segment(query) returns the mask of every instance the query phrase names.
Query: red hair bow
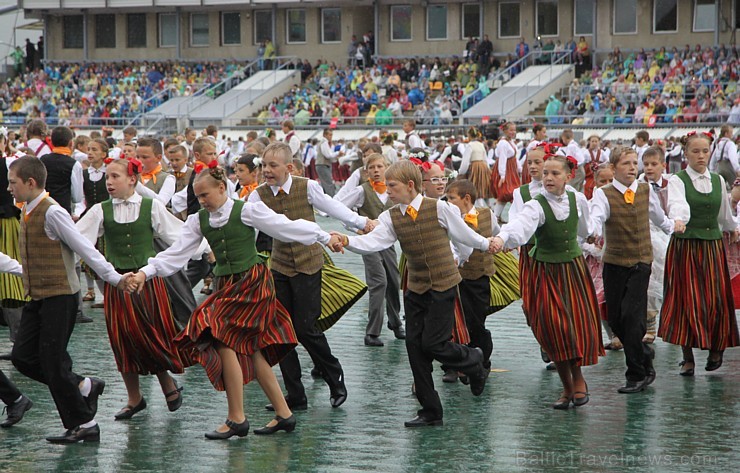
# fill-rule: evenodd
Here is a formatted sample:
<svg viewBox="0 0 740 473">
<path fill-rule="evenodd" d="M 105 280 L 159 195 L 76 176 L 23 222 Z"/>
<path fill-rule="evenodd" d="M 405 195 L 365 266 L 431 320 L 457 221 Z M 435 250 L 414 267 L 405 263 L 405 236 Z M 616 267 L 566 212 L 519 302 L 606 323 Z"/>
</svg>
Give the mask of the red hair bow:
<svg viewBox="0 0 740 473">
<path fill-rule="evenodd" d="M 132 176 L 136 174 L 141 174 L 143 170 L 143 165 L 138 159 L 134 158 L 130 158 L 128 161 L 128 176 Z"/>
<path fill-rule="evenodd" d="M 566 159 L 571 163 L 574 168 L 577 167 L 578 167 L 578 163 L 576 159 L 572 156 L 566 156 Z"/>
<path fill-rule="evenodd" d="M 103 160 L 104 164 L 108 165 L 109 164 L 112 162 L 113 162 L 113 158 L 108 157 Z"/>
<path fill-rule="evenodd" d="M 206 167 L 210 169 L 214 169 L 214 168 L 218 167 L 218 161 L 215 159 L 206 164 L 200 161 L 197 161 L 194 165 L 194 171 L 196 174 L 200 174 Z"/>
<path fill-rule="evenodd" d="M 422 171 L 427 172 L 431 170 L 433 165 L 437 165 L 444 172 L 445 168 L 443 164 L 437 161 L 430 162 L 429 161 L 421 163 Z"/>
<path fill-rule="evenodd" d="M 409 158 L 409 161 L 418 166 L 423 166 L 423 162 L 419 159 L 414 157 Z"/>
<path fill-rule="evenodd" d="M 564 146 L 560 143 L 550 143 L 545 141 L 541 141 L 537 146 L 538 147 L 542 147 L 546 154 L 553 154 L 560 148 Z"/>
<path fill-rule="evenodd" d="M 701 132 L 701 134 L 705 136 L 711 140 L 714 140 L 714 134 L 711 132 Z M 690 137 L 695 135 L 699 132 L 695 131 L 690 131 L 692 132 L 687 133 L 687 137 Z"/>
</svg>

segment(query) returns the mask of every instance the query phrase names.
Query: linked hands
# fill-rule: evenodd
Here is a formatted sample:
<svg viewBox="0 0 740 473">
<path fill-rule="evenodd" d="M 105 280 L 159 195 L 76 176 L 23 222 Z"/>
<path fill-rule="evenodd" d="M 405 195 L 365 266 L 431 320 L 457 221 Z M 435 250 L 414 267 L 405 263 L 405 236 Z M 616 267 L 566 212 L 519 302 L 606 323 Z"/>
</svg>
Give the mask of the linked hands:
<svg viewBox="0 0 740 473">
<path fill-rule="evenodd" d="M 680 220 L 675 220 L 674 223 L 674 233 L 681 234 L 685 232 L 686 228 L 686 227 L 685 223 Z"/>
<path fill-rule="evenodd" d="M 339 253 L 344 253 L 344 246 L 346 246 L 348 242 L 348 237 L 345 235 L 338 232 L 333 231 L 329 233 L 331 236 L 329 241 L 326 245 L 332 252 Z"/>
<path fill-rule="evenodd" d="M 130 280 L 134 275 L 135 274 L 130 272 L 122 275 L 122 276 L 116 287 L 120 290 L 124 291 L 128 291 L 128 285 L 130 284 Z"/>
<path fill-rule="evenodd" d="M 141 292 L 143 288 L 146 281 L 146 276 L 143 272 L 139 272 L 135 273 L 130 272 L 123 275 L 117 286 L 118 290 L 129 292 L 127 293 Z"/>
<path fill-rule="evenodd" d="M 489 247 L 488 252 L 493 254 L 500 253 L 504 248 L 504 241 L 500 237 L 496 236 L 497 237 L 491 237 L 487 240 L 489 240 Z"/>
<path fill-rule="evenodd" d="M 363 230 L 362 231 L 364 234 L 369 233 L 379 224 L 378 220 L 373 220 L 368 218 L 365 226 Z"/>
</svg>

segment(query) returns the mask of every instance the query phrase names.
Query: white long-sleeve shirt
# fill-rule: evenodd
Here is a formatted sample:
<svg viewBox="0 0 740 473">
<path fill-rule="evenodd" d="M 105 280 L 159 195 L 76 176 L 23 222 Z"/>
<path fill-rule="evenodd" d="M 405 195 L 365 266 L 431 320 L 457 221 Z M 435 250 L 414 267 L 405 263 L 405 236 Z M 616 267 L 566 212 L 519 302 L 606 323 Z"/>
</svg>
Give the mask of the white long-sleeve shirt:
<svg viewBox="0 0 740 473">
<path fill-rule="evenodd" d="M 506 248 L 512 249 L 528 243 L 539 227 L 545 224 L 545 214 L 541 204 L 534 199 L 525 204 L 518 216 L 502 227 L 498 235 L 503 241 Z M 584 239 L 593 234 L 588 202 L 583 194 L 575 193 L 578 216 L 578 227 L 577 236 Z M 544 190 L 541 194 L 545 197 L 550 205 L 556 220 L 562 221 L 568 218 L 570 214 L 569 198 L 566 192 L 559 196 Z"/>
<path fill-rule="evenodd" d="M 61 242 L 82 258 L 101 278 L 112 285 L 116 285 L 120 282 L 121 276 L 109 262 L 99 253 L 88 239 L 84 238 L 76 227 L 69 214 L 60 205 L 51 205 L 46 212 L 44 228 L 47 237 L 51 240 Z M 23 207 L 25 215 L 29 215 L 49 193 L 45 191 Z"/>
<path fill-rule="evenodd" d="M 353 212 L 346 207 L 341 203 L 333 199 L 325 193 L 318 182 L 311 180 L 307 180 L 307 193 L 308 203 L 315 208 L 342 222 L 348 227 L 354 229 L 364 229 L 368 219 Z M 283 186 L 270 186 L 270 189 L 276 196 L 281 188 L 289 195 L 292 185 L 292 178 L 289 174 Z M 252 203 L 261 202 L 261 198 L 256 190 L 250 194 L 248 201 Z"/>
<path fill-rule="evenodd" d="M 141 195 L 147 197 L 157 200 L 165 205 L 169 204 L 175 193 L 176 187 L 176 179 L 173 175 L 169 174 L 164 178 L 164 182 L 158 193 L 146 187 L 145 182 L 139 181 L 136 186 L 136 192 Z"/>
<path fill-rule="evenodd" d="M 517 219 L 525 204 L 521 195 L 521 187 L 514 190 L 513 195 L 513 201 L 509 209 L 509 220 L 511 221 Z M 545 191 L 544 186 L 541 180 L 532 179 L 529 186 L 530 195 L 532 199 L 541 194 Z M 565 190 L 569 192 L 579 193 L 576 189 L 569 185 L 566 185 Z"/>
<path fill-rule="evenodd" d="M 344 184 L 337 192 L 334 197 L 334 199 L 342 202 L 346 195 L 354 189 L 360 186 L 360 182 L 361 178 L 362 168 L 358 168 L 353 172 L 351 173 L 350 177 L 346 180 Z"/>
<path fill-rule="evenodd" d="M 0 272 L 9 274 L 17 276 L 22 276 L 22 267 L 20 263 L 16 260 L 1 252 L 0 253 Z"/>
<path fill-rule="evenodd" d="M 287 242 L 296 242 L 306 245 L 310 245 L 318 242 L 324 244 L 329 243 L 330 235 L 319 227 L 316 223 L 303 220 L 291 220 L 284 216 L 273 211 L 262 202 L 245 202 L 241 212 L 241 222 L 245 225 L 266 233 L 276 239 Z M 170 248 L 149 259 L 148 265 L 140 270 L 149 278 L 156 276 L 166 277 L 176 272 L 186 265 L 190 255 L 195 252 L 204 236 L 200 225 L 199 214 L 189 215 L 183 225 L 178 239 Z M 234 200 L 227 198 L 226 202 L 218 209 L 213 212 L 209 213 L 209 225 L 214 228 L 220 228 L 228 223 L 234 204 Z"/>
<path fill-rule="evenodd" d="M 668 217 L 673 220 L 679 220 L 685 223 L 689 223 L 691 216 L 691 210 L 686 199 L 685 188 L 683 181 L 677 175 L 673 175 L 668 182 Z M 732 216 L 731 207 L 725 192 L 725 182 L 721 175 L 719 177 L 721 186 L 722 198 L 718 219 L 718 225 L 722 231 L 732 231 L 737 228 L 737 224 Z M 712 192 L 713 188 L 709 171 L 707 170 L 701 174 L 695 171 L 689 165 L 686 170 L 696 190 L 700 193 L 707 194 Z"/>
<path fill-rule="evenodd" d="M 721 138 L 715 145 L 712 152 L 709 165 L 708 167 L 711 172 L 717 172 L 719 162 L 723 160 L 728 160 L 736 174 L 740 169 L 740 164 L 738 161 L 738 151 L 737 146 L 730 138 Z"/>
<path fill-rule="evenodd" d="M 181 190 L 173 194 L 171 200 L 171 204 L 172 212 L 176 214 L 181 212 L 187 210 L 187 197 L 188 185 Z M 238 198 L 238 195 L 236 191 L 236 186 L 232 181 L 227 179 L 227 196 L 231 198 Z M 142 195 L 154 198 L 152 195 L 147 195 L 146 193 L 142 193 Z M 144 186 L 137 185 L 136 191 L 139 192 L 139 188 Z M 171 176 L 176 183 L 176 178 L 173 176 Z M 156 194 L 151 191 L 147 189 L 150 193 Z"/>
<path fill-rule="evenodd" d="M 319 149 L 324 158 L 331 162 L 335 162 L 339 154 L 339 151 L 334 151 L 333 147 L 328 140 L 324 140 L 319 144 Z"/>
<path fill-rule="evenodd" d="M 557 153 L 564 156 L 571 156 L 576 159 L 578 167 L 582 165 L 589 162 L 591 157 L 589 153 L 584 153 L 584 151 L 575 140 L 571 140 L 566 146 L 560 148 Z"/>
<path fill-rule="evenodd" d="M 459 170 L 459 174 L 467 174 L 471 162 L 480 161 L 486 162 L 486 153 L 484 145 L 478 141 L 471 141 L 466 148 L 462 158 L 462 161 Z"/>
<path fill-rule="evenodd" d="M 363 186 L 356 186 L 341 196 L 335 195 L 334 200 L 337 200 L 350 209 L 356 209 L 364 205 L 365 199 L 365 194 Z M 389 198 L 387 192 L 380 194 L 375 192 L 376 195 L 383 204 L 386 204 Z"/>
<path fill-rule="evenodd" d="M 402 204 L 389 210 L 382 212 L 378 219 L 379 223 L 372 232 L 364 235 L 348 237 L 349 241 L 348 249 L 361 254 L 370 254 L 390 247 L 398 240 L 392 221 L 390 211 L 400 211 L 405 216 L 408 206 L 418 211 L 424 197 L 419 193 L 409 205 Z M 447 230 L 448 236 L 459 253 L 462 245 L 478 249 L 482 251 L 487 251 L 489 247 L 488 239 L 478 234 L 467 226 L 461 216 L 458 208 L 440 200 L 436 200 L 438 224 Z"/>
<path fill-rule="evenodd" d="M 606 222 L 610 217 L 610 205 L 607 196 L 601 188 L 597 188 L 594 192 L 590 207 L 594 230 L 597 236 L 602 236 L 604 226 Z M 666 234 L 672 234 L 674 227 L 674 222 L 667 218 L 661 207 L 660 199 L 656 192 L 649 188 L 649 220 Z M 611 185 L 623 195 L 629 187 L 636 194 L 639 182 L 636 180 L 628 187 L 615 179 Z"/>
<path fill-rule="evenodd" d="M 514 143 L 507 139 L 500 139 L 497 145 L 495 153 L 497 161 L 498 170 L 500 178 L 504 179 L 506 175 L 507 159 L 516 159 L 518 151 L 518 149 Z"/>
</svg>

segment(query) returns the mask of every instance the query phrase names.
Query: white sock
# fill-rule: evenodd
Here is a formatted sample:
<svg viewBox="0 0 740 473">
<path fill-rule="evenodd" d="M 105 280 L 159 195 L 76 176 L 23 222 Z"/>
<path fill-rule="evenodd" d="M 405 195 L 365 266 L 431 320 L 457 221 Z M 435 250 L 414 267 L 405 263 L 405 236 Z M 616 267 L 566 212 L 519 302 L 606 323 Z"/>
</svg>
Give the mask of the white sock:
<svg viewBox="0 0 740 473">
<path fill-rule="evenodd" d="M 90 428 L 98 424 L 97 423 L 94 419 L 90 421 L 79 426 L 81 428 Z"/>
<path fill-rule="evenodd" d="M 91 390 L 91 379 L 86 377 L 79 388 L 80 392 L 81 393 L 83 397 L 87 397 L 90 394 Z"/>
<path fill-rule="evenodd" d="M 23 395 L 19 396 L 13 403 L 14 404 L 19 402 L 23 399 Z"/>
</svg>

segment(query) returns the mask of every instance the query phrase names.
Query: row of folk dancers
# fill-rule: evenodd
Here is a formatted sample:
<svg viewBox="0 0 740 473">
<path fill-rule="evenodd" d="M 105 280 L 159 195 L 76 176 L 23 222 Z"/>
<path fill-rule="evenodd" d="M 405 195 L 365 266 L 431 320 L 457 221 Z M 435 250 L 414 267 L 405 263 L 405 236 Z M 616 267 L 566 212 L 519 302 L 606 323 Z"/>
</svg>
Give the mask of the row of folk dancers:
<svg viewBox="0 0 740 473">
<path fill-rule="evenodd" d="M 440 166 L 402 161 L 385 169 L 385 161 L 368 154 L 365 164 L 370 179 L 361 185 L 364 202 L 354 204 L 375 219 L 330 204 L 317 183 L 291 175 L 293 163 L 289 146 L 273 143 L 258 160 L 264 182 L 241 200 L 230 199 L 225 173 L 217 166 L 207 166 L 193 179 L 192 190 L 202 208 L 183 223 L 170 215 L 159 201 L 136 194 L 141 164 L 137 160 L 109 162 L 105 180 L 110 199 L 96 205 L 75 225 L 44 191 L 46 168 L 35 158 L 22 158 L 9 165 L 8 184 L 16 200 L 27 202 L 22 212 L 19 247 L 22 268 L 10 258 L 3 261 L 2 270 L 21 275 L 31 301 L 25 308 L 12 359 L 19 371 L 49 385 L 67 431 L 49 441 L 64 443 L 99 440 L 100 431 L 94 419 L 104 381 L 73 374 L 66 346 L 73 324 L 73 300 L 79 289 L 71 276 L 76 252 L 107 282 L 105 312 L 111 344 L 130 399 L 115 418 L 129 418 L 147 406 L 138 389 L 138 375 L 157 374 L 170 410 L 176 410 L 182 402 L 181 389 L 167 372 L 178 373 L 194 363 L 202 363 L 215 388 L 227 391 L 227 421 L 205 437 L 222 438 L 246 435 L 250 427 L 243 410 L 242 384 L 257 378 L 277 415 L 256 434 L 295 429 L 293 411 L 307 408 L 295 346 L 303 343 L 330 389 L 330 405 L 338 408 L 347 398 L 343 370 L 315 322 L 321 310 L 322 243 L 339 252 L 344 247 L 370 256 L 400 243 L 405 256 L 406 344 L 420 410 L 407 427 L 442 424 L 442 407 L 431 376 L 433 359 L 466 377 L 474 395 L 482 394 L 490 368 L 491 338 L 484 321 L 495 305 L 490 285 L 496 263 L 492 252 L 521 246 L 520 273 L 525 313 L 539 344 L 556 365 L 565 389 L 553 407 L 586 404 L 589 394 L 580 366 L 593 364 L 602 353 L 597 296 L 577 239 L 604 236 L 604 283 L 609 326 L 624 344 L 628 370 L 622 392 L 638 392 L 653 381 L 652 351 L 644 342 L 651 259 L 650 222 L 673 234 L 666 262 L 666 274 L 680 274 L 694 291 L 667 281 L 659 337 L 685 347 L 682 374 L 694 373 L 692 347 L 711 350 L 706 369 L 718 369 L 725 348 L 739 343 L 721 230 L 737 232 L 717 176 L 706 173 L 709 137 L 694 134 L 686 138 L 690 169 L 669 180 L 669 221 L 652 186 L 637 183 L 636 154 L 627 151 L 613 155 L 614 183 L 596 192 L 593 216 L 584 197 L 565 189 L 575 163 L 564 157 L 530 153 L 528 166 L 535 185 L 521 188 L 522 214 L 500 229 L 489 209 L 472 205 L 478 197 L 475 185 L 463 179 L 446 187 L 449 204 L 420 194 L 425 183 L 445 190 L 444 178 L 429 176 Z M 202 254 L 204 237 L 216 258 L 217 290 L 195 310 L 184 329 L 178 333 L 163 278 L 180 270 L 193 255 Z M 6 378 L 1 382 L 10 425 L 20 420 L 31 404 Z M 364 235 L 326 234 L 313 221 L 313 206 L 333 216 Z M 274 237 L 269 271 L 255 246 L 254 228 Z M 466 345 L 456 334 L 455 308 L 459 289 L 470 336 Z M 51 272 L 29 248 L 41 248 L 58 256 Z M 288 393 L 284 398 L 271 367 L 279 361 Z M 108 241 L 104 260 L 92 245 L 100 235 Z M 172 246 L 158 254 L 151 242 L 157 236 Z M 50 325 L 51 306 L 69 308 Z"/>
</svg>

